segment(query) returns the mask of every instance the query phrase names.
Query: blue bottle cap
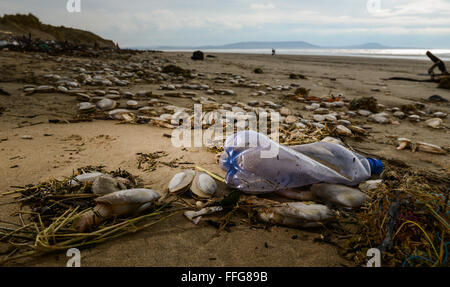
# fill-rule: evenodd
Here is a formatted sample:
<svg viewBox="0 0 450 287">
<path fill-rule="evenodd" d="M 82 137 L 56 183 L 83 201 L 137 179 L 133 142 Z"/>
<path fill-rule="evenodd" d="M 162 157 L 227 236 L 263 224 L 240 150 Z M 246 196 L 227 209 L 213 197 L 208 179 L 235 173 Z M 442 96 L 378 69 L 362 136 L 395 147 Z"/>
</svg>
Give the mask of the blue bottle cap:
<svg viewBox="0 0 450 287">
<path fill-rule="evenodd" d="M 382 162 L 380 161 L 382 160 L 371 158 L 367 158 L 368 161 L 370 165 L 371 173 L 372 174 L 376 175 L 380 175 L 383 171 L 384 167 Z"/>
</svg>

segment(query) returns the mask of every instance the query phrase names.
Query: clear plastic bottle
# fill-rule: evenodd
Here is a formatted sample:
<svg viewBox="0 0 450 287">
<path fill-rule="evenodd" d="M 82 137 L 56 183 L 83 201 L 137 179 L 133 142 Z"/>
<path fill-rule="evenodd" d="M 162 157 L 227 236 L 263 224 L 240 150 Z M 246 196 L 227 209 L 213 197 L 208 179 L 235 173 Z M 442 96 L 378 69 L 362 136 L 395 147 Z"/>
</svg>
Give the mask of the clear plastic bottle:
<svg viewBox="0 0 450 287">
<path fill-rule="evenodd" d="M 220 158 L 220 165 L 223 170 L 227 171 L 226 180 L 227 185 L 251 194 L 259 194 L 300 187 L 316 183 L 332 183 L 353 186 L 370 178 L 372 174 L 380 174 L 384 167 L 379 159 L 366 158 L 337 144 L 321 142 L 287 147 L 273 141 L 265 135 L 252 131 L 241 131 L 228 137 L 224 146 L 224 151 Z"/>
</svg>

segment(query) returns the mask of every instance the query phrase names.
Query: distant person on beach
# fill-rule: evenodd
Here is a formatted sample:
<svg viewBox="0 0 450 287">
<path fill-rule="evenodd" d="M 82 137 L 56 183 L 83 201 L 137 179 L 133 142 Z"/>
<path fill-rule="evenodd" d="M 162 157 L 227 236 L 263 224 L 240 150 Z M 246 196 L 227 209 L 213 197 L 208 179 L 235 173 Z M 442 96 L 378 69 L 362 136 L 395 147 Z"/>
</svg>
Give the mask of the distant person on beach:
<svg viewBox="0 0 450 287">
<path fill-rule="evenodd" d="M 272 55 L 273 57 L 276 53 L 275 49 L 273 47 L 272 51 Z"/>
</svg>

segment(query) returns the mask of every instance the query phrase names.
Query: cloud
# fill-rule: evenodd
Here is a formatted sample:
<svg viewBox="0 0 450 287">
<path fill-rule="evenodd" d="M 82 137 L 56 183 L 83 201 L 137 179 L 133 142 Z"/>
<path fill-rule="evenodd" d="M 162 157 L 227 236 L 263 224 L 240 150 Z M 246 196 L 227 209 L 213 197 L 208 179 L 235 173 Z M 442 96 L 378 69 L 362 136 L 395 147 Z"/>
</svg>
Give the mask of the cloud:
<svg viewBox="0 0 450 287">
<path fill-rule="evenodd" d="M 256 10 L 269 10 L 277 8 L 275 6 L 275 5 L 269 3 L 267 4 L 252 3 L 250 6 L 251 9 Z"/>
<path fill-rule="evenodd" d="M 34 13 L 44 22 L 56 25 L 65 25 L 92 31 L 108 38 L 118 41 L 124 45 L 157 45 L 169 44 L 174 45 L 201 44 L 224 44 L 229 41 L 282 39 L 289 40 L 301 38 L 306 34 L 312 35 L 309 41 L 324 41 L 320 37 L 326 36 L 330 38 L 335 34 L 343 35 L 354 42 L 358 42 L 360 38 L 352 34 L 383 35 L 401 35 L 413 39 L 417 35 L 449 35 L 450 23 L 450 0 L 369 0 L 379 2 L 380 6 L 376 13 L 371 13 L 367 7 L 368 0 L 323 0 L 319 1 L 291 0 L 276 1 L 268 0 L 229 0 L 225 1 L 213 0 L 136 0 L 125 2 L 118 0 L 82 0 L 82 13 L 69 14 L 65 9 L 65 0 L 0 0 L 0 13 Z M 450 47 L 450 37 L 443 37 L 448 44 Z"/>
</svg>

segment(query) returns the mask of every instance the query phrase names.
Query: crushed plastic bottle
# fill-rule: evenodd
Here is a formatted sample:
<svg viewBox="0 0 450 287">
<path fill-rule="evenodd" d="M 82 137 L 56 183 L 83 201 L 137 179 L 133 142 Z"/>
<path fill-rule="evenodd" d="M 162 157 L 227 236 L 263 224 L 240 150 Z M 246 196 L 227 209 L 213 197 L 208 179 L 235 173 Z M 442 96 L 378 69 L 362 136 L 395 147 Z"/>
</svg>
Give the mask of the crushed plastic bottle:
<svg viewBox="0 0 450 287">
<path fill-rule="evenodd" d="M 251 194 L 260 194 L 310 185 L 316 183 L 330 183 L 354 186 L 370 178 L 372 174 L 381 174 L 383 166 L 380 160 L 364 157 L 337 144 L 322 142 L 287 147 L 273 141 L 265 135 L 252 131 L 241 131 L 230 136 L 226 139 L 223 152 L 220 158 L 220 167 L 227 172 L 225 180 L 229 186 Z"/>
</svg>

